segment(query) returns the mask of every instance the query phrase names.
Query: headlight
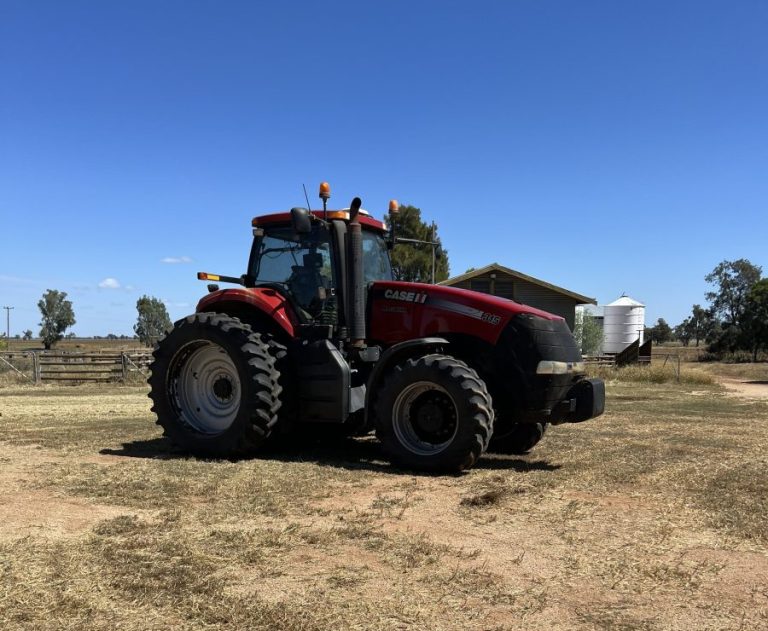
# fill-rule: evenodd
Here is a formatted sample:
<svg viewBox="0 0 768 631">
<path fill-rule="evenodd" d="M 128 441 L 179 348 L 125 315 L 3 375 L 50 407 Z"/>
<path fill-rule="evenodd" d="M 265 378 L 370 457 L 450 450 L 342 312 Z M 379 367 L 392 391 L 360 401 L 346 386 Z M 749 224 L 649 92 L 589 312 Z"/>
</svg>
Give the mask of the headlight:
<svg viewBox="0 0 768 631">
<path fill-rule="evenodd" d="M 585 372 L 585 366 L 584 362 L 567 362 L 557 361 L 543 360 L 538 363 L 536 374 L 543 375 L 553 375 L 576 374 Z"/>
</svg>

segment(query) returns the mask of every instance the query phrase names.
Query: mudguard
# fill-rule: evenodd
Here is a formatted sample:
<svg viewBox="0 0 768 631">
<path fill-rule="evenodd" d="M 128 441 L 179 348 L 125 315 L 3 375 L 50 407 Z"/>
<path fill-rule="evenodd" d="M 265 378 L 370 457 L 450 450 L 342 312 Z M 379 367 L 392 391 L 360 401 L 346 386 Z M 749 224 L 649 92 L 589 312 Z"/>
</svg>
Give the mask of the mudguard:
<svg viewBox="0 0 768 631">
<path fill-rule="evenodd" d="M 273 321 L 279 326 L 292 338 L 296 336 L 295 332 L 299 322 L 292 307 L 286 298 L 274 289 L 261 287 L 253 288 L 239 288 L 218 290 L 207 295 L 199 301 L 196 308 L 196 312 L 215 311 L 235 314 L 239 311 L 255 309 Z"/>
</svg>

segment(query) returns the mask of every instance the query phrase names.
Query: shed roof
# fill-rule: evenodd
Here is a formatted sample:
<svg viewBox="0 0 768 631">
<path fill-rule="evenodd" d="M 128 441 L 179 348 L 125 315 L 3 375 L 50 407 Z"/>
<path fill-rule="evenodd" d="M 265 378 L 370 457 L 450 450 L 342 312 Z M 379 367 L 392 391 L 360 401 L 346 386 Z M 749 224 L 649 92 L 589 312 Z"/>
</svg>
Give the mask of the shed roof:
<svg viewBox="0 0 768 631">
<path fill-rule="evenodd" d="M 495 272 L 499 273 L 540 286 L 565 296 L 575 301 L 580 304 L 597 304 L 596 299 L 588 297 L 533 277 L 496 263 L 493 263 L 482 268 L 470 271 L 464 274 L 447 279 L 438 284 L 452 286 L 464 281 L 472 279 L 490 272 Z"/>
</svg>

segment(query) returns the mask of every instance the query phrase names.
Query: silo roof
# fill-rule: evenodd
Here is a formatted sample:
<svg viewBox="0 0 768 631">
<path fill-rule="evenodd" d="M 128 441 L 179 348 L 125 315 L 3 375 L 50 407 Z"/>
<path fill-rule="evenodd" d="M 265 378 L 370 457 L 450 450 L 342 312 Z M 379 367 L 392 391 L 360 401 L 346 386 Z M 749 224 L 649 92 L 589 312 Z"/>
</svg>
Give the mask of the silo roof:
<svg viewBox="0 0 768 631">
<path fill-rule="evenodd" d="M 644 307 L 645 305 L 627 296 L 622 296 L 606 306 L 612 307 L 613 306 L 619 306 L 640 307 Z"/>
</svg>

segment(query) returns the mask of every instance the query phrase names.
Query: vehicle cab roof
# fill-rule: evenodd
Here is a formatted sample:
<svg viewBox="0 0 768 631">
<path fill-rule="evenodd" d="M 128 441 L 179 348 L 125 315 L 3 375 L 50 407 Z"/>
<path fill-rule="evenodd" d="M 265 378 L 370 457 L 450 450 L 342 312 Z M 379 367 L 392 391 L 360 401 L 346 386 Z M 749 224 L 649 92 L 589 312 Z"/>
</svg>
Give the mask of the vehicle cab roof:
<svg viewBox="0 0 768 631">
<path fill-rule="evenodd" d="M 276 224 L 290 224 L 291 220 L 291 216 L 290 212 L 280 212 L 257 216 L 252 219 L 252 226 L 257 227 L 264 227 Z M 387 231 L 386 224 L 371 217 L 367 211 L 361 209 L 358 216 L 360 224 L 369 228 L 381 231 Z M 349 209 L 329 210 L 326 212 L 318 210 L 310 212 L 319 219 L 323 219 L 327 216 L 328 219 L 338 219 L 349 222 Z"/>
</svg>

